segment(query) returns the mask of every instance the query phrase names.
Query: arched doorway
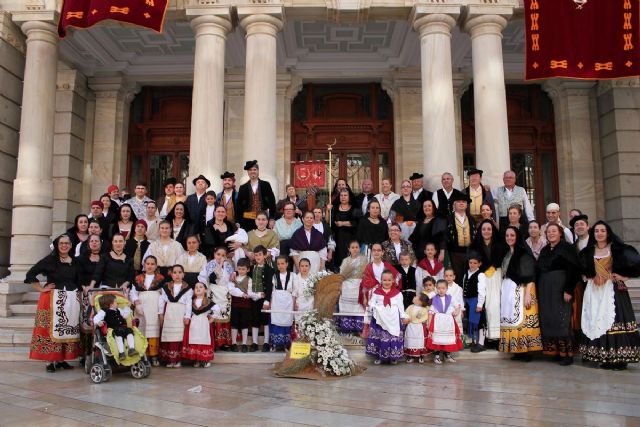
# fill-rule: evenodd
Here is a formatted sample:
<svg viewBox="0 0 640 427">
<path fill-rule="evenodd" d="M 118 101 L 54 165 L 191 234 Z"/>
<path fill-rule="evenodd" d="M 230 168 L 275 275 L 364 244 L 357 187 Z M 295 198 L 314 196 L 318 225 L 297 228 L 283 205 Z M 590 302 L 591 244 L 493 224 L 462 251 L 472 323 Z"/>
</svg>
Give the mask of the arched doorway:
<svg viewBox="0 0 640 427">
<path fill-rule="evenodd" d="M 129 130 L 127 166 L 127 186 L 130 188 L 138 182 L 143 182 L 147 184 L 149 196 L 155 199 L 163 194 L 162 182 L 169 177 L 175 177 L 183 183 L 188 175 L 191 119 L 191 87 L 144 87 L 132 102 Z"/>
<path fill-rule="evenodd" d="M 322 160 L 328 159 L 327 145 L 337 141 L 333 148 L 334 160 L 331 170 L 333 178 L 344 177 L 355 192 L 360 192 L 360 183 L 364 178 L 372 179 L 376 193 L 382 179 L 394 176 L 393 132 L 393 110 L 392 101 L 378 83 L 368 84 L 306 84 L 292 102 L 292 138 L 291 161 Z"/>
<path fill-rule="evenodd" d="M 553 107 L 552 102 L 539 85 L 506 85 L 511 167 L 516 173 L 518 185 L 526 189 L 535 211 L 536 218 L 545 219 L 545 206 L 551 202 L 558 202 L 558 178 Z M 465 171 L 475 167 L 475 138 L 473 88 L 471 86 L 461 99 L 463 155 Z"/>
</svg>

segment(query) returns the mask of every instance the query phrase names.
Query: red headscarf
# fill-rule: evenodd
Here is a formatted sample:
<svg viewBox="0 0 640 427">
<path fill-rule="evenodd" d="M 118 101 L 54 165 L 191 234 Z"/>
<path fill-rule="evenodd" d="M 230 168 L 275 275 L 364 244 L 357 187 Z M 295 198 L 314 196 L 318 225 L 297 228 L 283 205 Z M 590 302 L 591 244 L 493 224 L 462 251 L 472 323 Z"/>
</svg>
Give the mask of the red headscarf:
<svg viewBox="0 0 640 427">
<path fill-rule="evenodd" d="M 380 286 L 375 289 L 373 293 L 377 295 L 381 295 L 384 297 L 383 304 L 385 306 L 390 306 L 391 304 L 391 298 L 395 297 L 396 295 L 400 294 L 400 292 L 397 288 L 393 287 L 387 292 Z"/>
</svg>

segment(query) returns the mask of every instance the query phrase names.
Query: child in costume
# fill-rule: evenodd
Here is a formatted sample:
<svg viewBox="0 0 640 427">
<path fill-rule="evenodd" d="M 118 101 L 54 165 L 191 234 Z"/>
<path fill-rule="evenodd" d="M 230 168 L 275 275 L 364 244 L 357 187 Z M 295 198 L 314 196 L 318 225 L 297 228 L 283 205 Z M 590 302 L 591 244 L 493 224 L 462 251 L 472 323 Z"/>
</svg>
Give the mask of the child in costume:
<svg viewBox="0 0 640 427">
<path fill-rule="evenodd" d="M 413 304 L 408 307 L 405 312 L 409 319 L 409 323 L 406 326 L 404 337 L 404 351 L 407 363 L 411 363 L 417 359 L 418 363 L 424 363 L 424 356 L 428 354 L 426 343 L 428 328 L 430 298 L 426 295 L 421 293 L 413 297 Z"/>
<path fill-rule="evenodd" d="M 160 296 L 160 290 L 165 279 L 158 271 L 156 258 L 152 254 L 144 260 L 144 273 L 137 276 L 130 291 L 129 298 L 135 307 L 134 314 L 140 322 L 139 329 L 148 340 L 147 355 L 151 360 L 152 366 L 158 366 L 159 362 L 158 357 L 159 353 L 160 331 L 160 326 L 158 314 L 158 308 Z"/>
<path fill-rule="evenodd" d="M 406 251 L 402 251 L 399 255 L 399 265 L 394 266 L 401 276 L 401 292 L 403 296 L 403 303 L 405 307 L 407 307 L 412 304 L 414 298 L 419 292 L 417 281 L 418 276 L 416 267 L 412 266 L 412 257 L 410 253 Z"/>
<path fill-rule="evenodd" d="M 262 310 L 264 305 L 266 292 L 271 292 L 271 286 L 275 273 L 274 269 L 270 266 L 267 254 L 269 253 L 266 247 L 259 245 L 253 248 L 253 256 L 255 264 L 251 270 L 252 291 L 263 295 L 258 299 L 251 302 L 251 325 L 252 343 L 248 351 L 254 352 L 258 350 L 259 327 L 263 327 L 263 340 L 262 352 L 269 352 L 271 348 L 269 343 L 270 341 L 270 327 L 271 317 L 269 313 L 263 313 Z"/>
<path fill-rule="evenodd" d="M 182 352 L 182 358 L 193 361 L 195 367 L 209 367 L 214 357 L 214 339 L 212 309 L 214 305 L 207 296 L 207 289 L 205 284 L 198 282 L 194 285 L 194 293 L 192 303 L 192 314 L 189 326 L 185 329 Z"/>
<path fill-rule="evenodd" d="M 429 276 L 426 276 L 422 281 L 423 285 L 423 289 L 422 294 L 427 295 L 431 301 L 433 298 L 436 294 L 436 281 L 433 277 Z"/>
<path fill-rule="evenodd" d="M 271 290 L 265 291 L 266 297 L 264 307 L 266 309 L 271 309 L 271 323 L 269 328 L 272 347 L 277 351 L 283 351 L 291 345 L 291 329 L 293 322 L 293 314 L 288 312 L 293 311 L 294 304 L 293 291 L 294 273 L 287 270 L 288 264 L 288 257 L 280 255 L 276 259 L 276 264 L 278 271 L 274 276 Z"/>
<path fill-rule="evenodd" d="M 419 262 L 417 266 L 416 273 L 418 282 L 421 282 L 424 278 L 429 276 L 434 278 L 436 280 L 444 279 L 444 266 L 437 257 L 436 245 L 432 243 L 428 243 L 425 247 L 425 253 L 426 257 Z"/>
<path fill-rule="evenodd" d="M 463 346 L 460 336 L 460 331 L 454 317 L 460 312 L 460 307 L 455 308 L 453 297 L 447 293 L 447 280 L 440 280 L 436 282 L 437 295 L 433 298 L 429 313 L 429 336 L 427 342 L 427 348 L 436 352 L 434 359 L 434 364 L 442 364 L 443 359 L 448 362 L 456 362 L 451 353 L 461 350 Z"/>
<path fill-rule="evenodd" d="M 460 309 L 456 317 L 456 322 L 460 331 L 464 330 L 462 321 L 464 309 L 464 300 L 462 287 L 459 286 L 455 281 L 456 277 L 453 269 L 446 269 L 444 273 L 444 278 L 447 283 L 447 294 L 453 296 L 453 304 L 455 309 Z"/>
<path fill-rule="evenodd" d="M 108 328 L 112 330 L 118 350 L 118 359 L 123 361 L 125 357 L 124 338 L 127 342 L 128 352 L 128 356 L 133 356 L 138 354 L 135 348 L 133 330 L 127 326 L 126 318 L 131 314 L 130 308 L 119 309 L 117 300 L 115 295 L 107 294 L 100 297 L 100 305 L 101 309 L 94 317 L 93 321 L 96 326 L 101 327 L 106 324 Z"/>
<path fill-rule="evenodd" d="M 474 353 L 484 351 L 484 327 L 481 328 L 485 298 L 485 275 L 481 272 L 480 267 L 482 263 L 479 254 L 474 251 L 470 251 L 468 263 L 469 267 L 463 279 L 463 294 L 465 304 L 469 307 L 468 320 L 468 335 L 472 341 L 470 351 Z"/>
<path fill-rule="evenodd" d="M 309 260 L 303 257 L 299 262 L 299 273 L 295 275 L 294 280 L 293 294 L 294 300 L 294 311 L 308 311 L 313 309 L 314 303 L 314 299 L 313 295 L 309 296 L 306 294 L 310 284 L 310 273 L 311 264 Z M 302 315 L 303 314 L 295 314 L 295 319 L 297 323 Z"/>
<path fill-rule="evenodd" d="M 231 351 L 236 352 L 240 350 L 244 353 L 248 352 L 247 339 L 248 341 L 248 329 L 251 322 L 251 314 L 252 301 L 256 301 L 263 297 L 263 293 L 254 293 L 252 290 L 252 281 L 249 275 L 250 261 L 246 258 L 241 258 L 237 263 L 237 274 L 235 282 L 229 288 L 229 292 L 232 296 L 231 307 L 231 332 L 233 343 L 231 347 Z M 242 338 L 242 346 L 240 349 L 237 344 L 238 336 L 238 331 L 240 331 Z"/>
<path fill-rule="evenodd" d="M 235 273 L 231 264 L 227 259 L 227 251 L 226 247 L 222 246 L 215 249 L 212 260 L 208 262 L 198 276 L 198 281 L 204 283 L 208 284 L 208 296 L 214 305 L 212 309 L 215 348 L 225 351 L 230 349 L 232 344 L 232 339 L 230 318 L 231 310 L 231 297 L 229 293 L 229 286 L 232 279 L 235 279 Z"/>
<path fill-rule="evenodd" d="M 192 312 L 192 300 L 193 292 L 189 286 L 184 280 L 184 268 L 180 265 L 174 265 L 170 271 L 172 281 L 167 283 L 162 287 L 158 307 L 160 322 L 162 328 L 160 344 L 160 359 L 165 363 L 168 368 L 176 368 L 181 367 L 181 359 L 184 331 L 185 326 L 189 325 Z"/>
<path fill-rule="evenodd" d="M 355 315 L 337 316 L 334 319 L 337 330 L 345 334 L 350 337 L 353 334 L 360 334 L 363 329 L 364 308 L 358 302 L 360 291 L 360 284 L 366 267 L 368 263 L 366 256 L 360 253 L 360 243 L 356 240 L 352 240 L 349 244 L 349 256 L 344 259 L 340 267 L 340 273 L 344 278 L 341 287 L 341 292 L 338 303 L 338 308 L 340 313 L 352 313 Z M 357 313 L 363 313 L 358 316 Z"/>
</svg>

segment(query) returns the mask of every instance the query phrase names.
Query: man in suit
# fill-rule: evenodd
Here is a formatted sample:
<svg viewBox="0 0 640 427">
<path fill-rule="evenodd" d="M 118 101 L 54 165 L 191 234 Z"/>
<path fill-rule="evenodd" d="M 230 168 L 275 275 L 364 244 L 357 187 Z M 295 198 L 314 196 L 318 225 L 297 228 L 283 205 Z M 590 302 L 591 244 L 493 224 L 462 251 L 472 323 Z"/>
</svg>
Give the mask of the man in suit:
<svg viewBox="0 0 640 427">
<path fill-rule="evenodd" d="M 409 179 L 411 181 L 412 189 L 412 194 L 413 198 L 417 201 L 420 207 L 420 210 L 422 210 L 423 202 L 426 200 L 432 199 L 433 193 L 425 189 L 423 181 L 424 175 L 421 173 L 413 172 Z"/>
<path fill-rule="evenodd" d="M 163 184 L 165 195 L 160 197 L 156 200 L 156 204 L 158 211 L 158 215 L 163 221 L 169 212 L 168 206 L 170 206 L 170 201 L 174 194 L 174 187 L 177 182 L 177 178 L 171 177 L 165 180 Z"/>
<path fill-rule="evenodd" d="M 262 211 L 267 211 L 270 218 L 274 218 L 276 211 L 276 200 L 270 183 L 259 179 L 259 168 L 257 160 L 252 160 L 245 163 L 244 170 L 248 172 L 249 181 L 239 187 L 237 201 L 236 219 L 242 227 L 247 232 L 256 228 L 255 219 L 257 212 Z"/>
<path fill-rule="evenodd" d="M 367 212 L 367 208 L 370 201 L 372 201 L 375 196 L 373 192 L 373 183 L 371 179 L 363 179 L 361 183 L 362 193 L 358 194 L 355 199 L 354 204 L 355 208 L 357 208 L 360 216 L 365 216 Z"/>
<path fill-rule="evenodd" d="M 226 210 L 227 220 L 233 224 L 238 223 L 238 218 L 236 214 L 237 192 L 235 188 L 235 174 L 226 170 L 220 177 L 222 180 L 222 184 L 223 190 L 217 194 L 216 203 L 217 205 L 224 206 Z"/>
<path fill-rule="evenodd" d="M 192 180 L 195 187 L 195 193 L 188 196 L 185 203 L 188 210 L 191 223 L 195 229 L 194 231 L 198 233 L 200 232 L 200 220 L 204 213 L 206 206 L 205 195 L 206 191 L 211 185 L 209 180 L 201 174 Z"/>
</svg>

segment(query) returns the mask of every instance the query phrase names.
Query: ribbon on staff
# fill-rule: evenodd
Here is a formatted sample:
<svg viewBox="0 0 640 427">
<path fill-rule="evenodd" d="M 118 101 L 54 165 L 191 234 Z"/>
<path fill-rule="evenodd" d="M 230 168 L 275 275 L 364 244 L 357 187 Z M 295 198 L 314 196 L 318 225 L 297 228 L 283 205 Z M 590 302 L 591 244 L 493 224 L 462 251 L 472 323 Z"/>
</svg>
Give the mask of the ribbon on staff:
<svg viewBox="0 0 640 427">
<path fill-rule="evenodd" d="M 294 186 L 297 188 L 319 187 L 321 188 L 325 186 L 326 174 L 326 160 L 319 160 L 317 161 L 303 161 L 294 163 Z"/>
<path fill-rule="evenodd" d="M 585 79 L 604 79 L 640 76 L 640 0 L 589 0 L 585 1 L 563 0 L 525 0 L 526 79 L 530 80 L 557 77 Z"/>
<path fill-rule="evenodd" d="M 110 19 L 140 26 L 161 32 L 169 0 L 64 0 L 58 24 L 58 32 L 61 39 L 66 36 L 68 27 L 73 27 L 86 29 L 102 21 Z"/>
</svg>

